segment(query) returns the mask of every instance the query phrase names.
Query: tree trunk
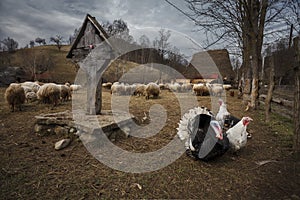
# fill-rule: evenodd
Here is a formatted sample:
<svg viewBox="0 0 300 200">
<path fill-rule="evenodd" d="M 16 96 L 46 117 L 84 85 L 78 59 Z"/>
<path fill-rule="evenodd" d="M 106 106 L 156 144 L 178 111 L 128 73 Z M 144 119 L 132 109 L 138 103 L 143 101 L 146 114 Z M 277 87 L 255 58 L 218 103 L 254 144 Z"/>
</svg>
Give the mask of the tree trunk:
<svg viewBox="0 0 300 200">
<path fill-rule="evenodd" d="M 298 37 L 294 39 L 294 45 L 296 53 L 295 64 L 295 69 L 294 67 L 295 75 L 295 86 L 294 105 L 294 144 L 293 146 L 295 151 L 299 152 L 300 150 L 300 116 L 299 118 L 300 112 L 300 75 L 299 71 L 300 65 L 300 37 Z"/>
<path fill-rule="evenodd" d="M 274 57 L 272 56 L 270 65 L 271 67 L 269 81 L 269 85 L 268 92 L 267 96 L 265 100 L 265 121 L 268 122 L 270 121 L 271 102 L 274 88 L 275 84 L 274 79 Z"/>
</svg>

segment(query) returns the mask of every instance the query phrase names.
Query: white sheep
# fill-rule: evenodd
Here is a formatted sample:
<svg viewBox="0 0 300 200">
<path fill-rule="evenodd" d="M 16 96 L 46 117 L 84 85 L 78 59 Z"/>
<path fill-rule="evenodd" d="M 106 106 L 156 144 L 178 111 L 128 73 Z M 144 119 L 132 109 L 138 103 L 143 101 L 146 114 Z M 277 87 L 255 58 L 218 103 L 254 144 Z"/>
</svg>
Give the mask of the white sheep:
<svg viewBox="0 0 300 200">
<path fill-rule="evenodd" d="M 134 84 L 130 85 L 126 84 L 128 85 L 125 85 L 125 93 L 124 91 L 125 95 L 134 95 L 135 89 L 136 89 L 136 85 Z"/>
<path fill-rule="evenodd" d="M 158 85 L 155 83 L 151 82 L 147 84 L 145 90 L 145 98 L 148 99 L 150 99 L 148 98 L 152 95 L 155 99 L 156 98 L 158 97 L 160 93 L 160 89 Z"/>
<path fill-rule="evenodd" d="M 228 90 L 229 90 L 233 87 L 229 84 L 224 84 L 223 87 L 223 89 Z"/>
<path fill-rule="evenodd" d="M 200 96 L 209 95 L 209 90 L 208 88 L 205 84 L 201 83 L 197 83 L 199 84 L 194 84 L 193 87 L 193 91 L 197 96 L 200 95 Z"/>
<path fill-rule="evenodd" d="M 44 103 L 54 104 L 52 105 L 55 106 L 58 104 L 60 97 L 61 92 L 61 87 L 59 85 L 52 83 L 47 83 L 43 85 L 42 85 L 38 91 L 37 94 L 37 99 Z"/>
<path fill-rule="evenodd" d="M 215 96 L 221 96 L 223 91 L 223 88 L 222 84 L 208 84 L 208 86 L 212 95 Z"/>
<path fill-rule="evenodd" d="M 29 102 L 29 101 L 32 102 L 36 100 L 37 100 L 37 94 L 35 92 L 31 91 L 26 93 L 25 92 L 26 101 Z"/>
<path fill-rule="evenodd" d="M 21 112 L 21 105 L 24 104 L 25 100 L 25 92 L 23 88 L 22 88 L 20 84 L 12 83 L 14 84 L 10 84 L 10 85 L 6 90 L 4 95 L 6 100 L 8 104 L 11 109 L 12 113 L 13 112 L 15 111 L 15 107 L 18 107 Z"/>
<path fill-rule="evenodd" d="M 112 83 L 110 82 L 106 82 L 108 83 L 102 83 L 102 87 L 110 90 L 112 85 Z"/>
<path fill-rule="evenodd" d="M 169 89 L 174 92 L 181 92 L 181 88 L 180 84 L 175 82 L 175 83 L 172 84 L 172 83 L 168 85 Z"/>
<path fill-rule="evenodd" d="M 22 85 L 21 86 L 24 90 L 25 94 L 30 92 L 34 92 L 31 87 L 29 87 L 25 85 L 20 84 Z"/>
<path fill-rule="evenodd" d="M 125 92 L 125 85 L 123 83 L 115 82 L 111 87 L 111 94 L 116 95 L 123 95 Z"/>
<path fill-rule="evenodd" d="M 70 86 L 71 92 L 75 92 L 81 89 L 83 87 L 81 85 L 73 84 L 71 85 Z"/>
<path fill-rule="evenodd" d="M 22 83 L 21 82 L 21 86 L 25 88 L 29 88 L 32 90 L 30 91 L 37 92 L 39 90 L 40 86 L 38 83 L 39 82 L 35 82 L 27 81 Z"/>
<path fill-rule="evenodd" d="M 67 83 L 66 81 L 65 86 L 70 87 L 70 83 L 68 81 Z"/>
<path fill-rule="evenodd" d="M 188 83 L 184 83 L 181 87 L 181 91 L 184 92 L 190 92 L 191 91 L 193 87 L 192 84 Z"/>
<path fill-rule="evenodd" d="M 166 88 L 165 84 L 161 83 L 159 84 L 160 90 L 162 90 L 166 89 Z"/>
</svg>

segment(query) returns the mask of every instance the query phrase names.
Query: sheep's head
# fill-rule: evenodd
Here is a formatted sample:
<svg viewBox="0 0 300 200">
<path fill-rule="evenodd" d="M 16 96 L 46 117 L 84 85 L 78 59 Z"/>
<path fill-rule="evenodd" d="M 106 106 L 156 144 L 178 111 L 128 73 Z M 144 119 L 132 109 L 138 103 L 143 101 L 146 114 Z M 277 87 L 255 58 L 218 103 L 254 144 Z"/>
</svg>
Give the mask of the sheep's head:
<svg viewBox="0 0 300 200">
<path fill-rule="evenodd" d="M 242 120 L 244 126 L 246 126 L 251 122 L 249 121 L 253 121 L 253 119 L 249 117 L 243 117 Z"/>
</svg>

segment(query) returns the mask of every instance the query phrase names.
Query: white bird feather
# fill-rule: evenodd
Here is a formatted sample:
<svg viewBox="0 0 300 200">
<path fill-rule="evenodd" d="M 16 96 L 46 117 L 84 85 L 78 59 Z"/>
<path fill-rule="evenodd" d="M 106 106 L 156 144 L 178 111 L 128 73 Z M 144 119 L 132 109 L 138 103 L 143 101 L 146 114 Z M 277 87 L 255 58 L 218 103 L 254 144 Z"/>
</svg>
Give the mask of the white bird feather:
<svg viewBox="0 0 300 200">
<path fill-rule="evenodd" d="M 195 149 L 192 144 L 192 142 L 189 131 L 188 129 L 189 129 L 188 125 L 194 123 L 192 123 L 196 116 L 200 114 L 206 114 L 212 116 L 212 114 L 207 108 L 203 107 L 196 107 L 191 109 L 186 113 L 185 113 L 178 124 L 179 124 L 178 128 L 176 129 L 178 130 L 177 134 L 180 139 L 180 140 L 185 141 L 185 145 L 186 149 L 191 149 L 193 152 Z"/>
</svg>

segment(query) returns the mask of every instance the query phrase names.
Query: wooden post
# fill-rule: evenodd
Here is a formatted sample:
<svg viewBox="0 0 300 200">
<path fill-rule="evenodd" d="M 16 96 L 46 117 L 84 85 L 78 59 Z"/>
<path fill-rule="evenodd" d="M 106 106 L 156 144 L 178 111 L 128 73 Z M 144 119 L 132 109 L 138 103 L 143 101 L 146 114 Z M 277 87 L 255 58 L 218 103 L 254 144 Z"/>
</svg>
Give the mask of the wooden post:
<svg viewBox="0 0 300 200">
<path fill-rule="evenodd" d="M 274 55 L 271 56 L 270 65 L 270 70 L 269 85 L 268 83 L 269 89 L 268 87 L 268 92 L 267 96 L 265 100 L 265 121 L 268 122 L 270 121 L 271 102 L 273 94 L 274 86 L 275 86 L 274 77 L 275 76 L 274 71 Z"/>
<path fill-rule="evenodd" d="M 85 70 L 86 71 L 87 79 L 87 105 L 86 109 L 88 114 L 93 115 L 101 114 L 102 104 L 102 76 L 103 74 L 110 62 L 113 57 L 113 52 L 112 48 L 107 44 L 109 43 L 101 42 L 103 43 L 97 45 L 99 46 L 93 50 L 80 64 L 81 68 Z"/>
<path fill-rule="evenodd" d="M 296 55 L 295 56 L 295 69 L 294 67 L 295 74 L 295 86 L 294 105 L 294 144 L 293 146 L 295 151 L 299 152 L 300 150 L 300 116 L 299 118 L 300 112 L 300 75 L 299 71 L 300 65 L 300 38 L 299 36 L 294 39 L 294 46 Z"/>
<path fill-rule="evenodd" d="M 96 114 L 101 114 L 102 104 L 102 78 L 99 79 L 101 80 L 99 80 L 96 88 L 95 101 L 95 110 Z M 101 77 L 101 76 L 102 75 L 98 76 Z"/>
</svg>

